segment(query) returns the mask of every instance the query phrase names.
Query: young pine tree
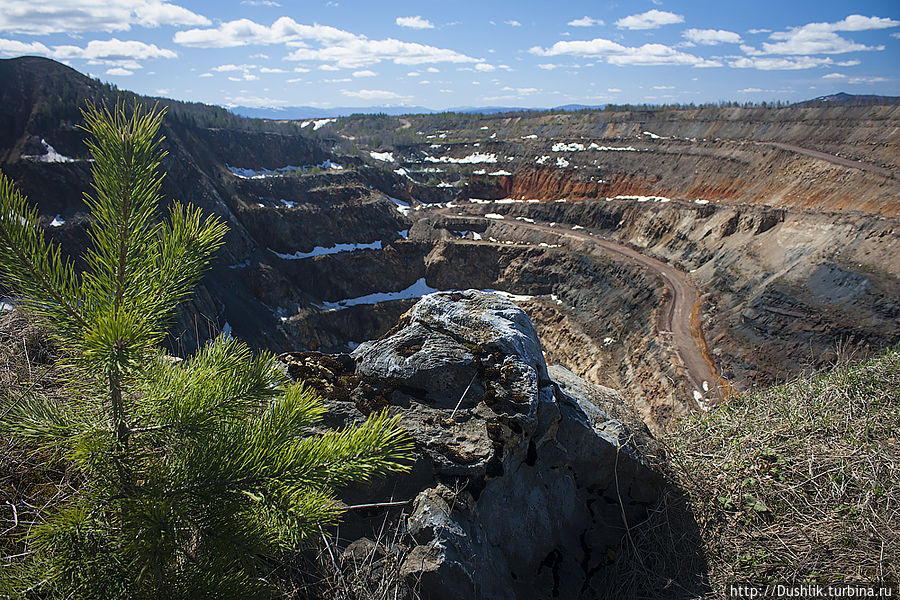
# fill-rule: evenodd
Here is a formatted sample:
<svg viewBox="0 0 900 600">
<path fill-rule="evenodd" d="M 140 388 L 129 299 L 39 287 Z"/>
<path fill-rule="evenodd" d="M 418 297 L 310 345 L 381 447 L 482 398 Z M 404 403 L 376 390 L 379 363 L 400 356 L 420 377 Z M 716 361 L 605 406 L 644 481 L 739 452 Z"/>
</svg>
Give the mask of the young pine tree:
<svg viewBox="0 0 900 600">
<path fill-rule="evenodd" d="M 270 353 L 253 356 L 244 344 L 221 336 L 184 361 L 175 361 L 158 347 L 177 305 L 188 296 L 224 237 L 226 226 L 195 208 L 173 204 L 165 220 L 159 221 L 161 152 L 159 131 L 164 113 L 135 109 L 130 116 L 120 105 L 113 111 L 91 108 L 84 112 L 93 162 L 94 194 L 85 197 L 92 219 L 82 273 L 43 237 L 36 211 L 0 173 L 0 275 L 3 287 L 14 290 L 18 306 L 46 324 L 64 352 L 65 402 L 29 395 L 2 398 L 0 432 L 67 461 L 80 483 L 75 489 L 59 490 L 24 540 L 25 555 L 3 559 L 0 595 L 48 598 L 124 598 L 267 597 L 273 592 L 267 577 L 276 562 L 340 516 L 333 489 L 404 469 L 412 446 L 395 419 L 375 415 L 360 426 L 314 435 L 310 429 L 325 412 L 321 401 L 305 387 L 289 382 Z"/>
</svg>

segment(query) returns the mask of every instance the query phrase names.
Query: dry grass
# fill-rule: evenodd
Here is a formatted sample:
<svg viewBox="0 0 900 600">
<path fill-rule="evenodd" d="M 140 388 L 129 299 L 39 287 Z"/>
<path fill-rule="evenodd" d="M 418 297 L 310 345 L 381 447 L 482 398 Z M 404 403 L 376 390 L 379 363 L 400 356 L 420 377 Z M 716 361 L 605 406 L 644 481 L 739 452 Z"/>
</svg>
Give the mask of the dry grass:
<svg viewBox="0 0 900 600">
<path fill-rule="evenodd" d="M 27 551 L 23 541 L 29 530 L 40 521 L 45 506 L 61 494 L 67 494 L 71 490 L 68 474 L 63 466 L 52 460 L 45 452 L 4 439 L 0 444 L 0 553 L 3 557 L 0 570 Z M 0 411 L 8 411 L 13 404 L 30 395 L 54 395 L 59 393 L 54 364 L 56 353 L 45 332 L 16 311 L 2 311 L 0 315 Z"/>
<path fill-rule="evenodd" d="M 839 364 L 829 373 L 809 376 L 762 392 L 744 394 L 705 414 L 689 416 L 665 439 L 671 474 L 687 495 L 689 508 L 699 526 L 713 596 L 724 596 L 726 583 L 738 581 L 773 582 L 797 581 L 827 583 L 882 580 L 897 584 L 900 570 L 900 348 L 855 365 Z"/>
</svg>

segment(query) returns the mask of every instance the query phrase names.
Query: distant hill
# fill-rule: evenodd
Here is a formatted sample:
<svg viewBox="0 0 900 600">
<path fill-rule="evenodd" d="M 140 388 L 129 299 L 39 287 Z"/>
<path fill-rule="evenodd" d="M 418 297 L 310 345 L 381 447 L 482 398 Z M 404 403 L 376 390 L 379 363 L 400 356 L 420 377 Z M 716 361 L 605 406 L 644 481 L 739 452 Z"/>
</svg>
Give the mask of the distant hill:
<svg viewBox="0 0 900 600">
<path fill-rule="evenodd" d="M 826 105 L 833 106 L 858 106 L 881 105 L 896 105 L 900 104 L 900 97 L 872 95 L 857 95 L 841 92 L 834 94 L 828 95 L 793 104 L 792 106 L 799 107 L 813 107 Z"/>
<path fill-rule="evenodd" d="M 282 120 L 298 120 L 343 117 L 360 114 L 381 114 L 392 116 L 423 114 L 436 114 L 446 112 L 468 114 L 480 114 L 487 115 L 516 112 L 534 111 L 539 112 L 551 110 L 556 111 L 602 110 L 603 106 L 576 104 L 569 104 L 551 108 L 533 108 L 494 106 L 478 107 L 470 106 L 454 107 L 442 110 L 438 110 L 420 106 L 384 106 L 320 108 L 307 106 L 262 108 L 238 106 L 229 109 L 235 114 L 243 117 Z"/>
</svg>

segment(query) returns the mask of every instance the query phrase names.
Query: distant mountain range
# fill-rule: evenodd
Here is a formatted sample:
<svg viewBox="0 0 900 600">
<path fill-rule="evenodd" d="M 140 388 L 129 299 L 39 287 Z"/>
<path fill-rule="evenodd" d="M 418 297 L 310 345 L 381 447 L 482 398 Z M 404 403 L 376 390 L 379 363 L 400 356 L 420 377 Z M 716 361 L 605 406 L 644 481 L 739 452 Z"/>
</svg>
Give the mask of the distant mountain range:
<svg viewBox="0 0 900 600">
<path fill-rule="evenodd" d="M 793 104 L 792 106 L 801 107 L 812 107 L 824 105 L 843 106 L 891 105 L 895 105 L 900 104 L 900 97 L 871 95 L 854 95 L 841 92 L 835 94 L 823 96 L 809 100 Z"/>
<path fill-rule="evenodd" d="M 386 106 L 321 108 L 305 106 L 289 107 L 258 108 L 239 106 L 229 108 L 233 113 L 246 117 L 283 120 L 288 119 L 294 120 L 328 118 L 349 116 L 355 114 L 385 114 L 391 116 L 396 116 L 412 114 L 432 114 L 444 112 L 475 114 L 490 114 L 525 111 L 539 111 L 554 110 L 575 111 L 589 109 L 602 109 L 604 105 L 595 105 L 569 104 L 563 106 L 548 108 L 505 107 L 501 106 L 477 107 L 466 106 L 437 110 L 419 106 Z"/>
</svg>

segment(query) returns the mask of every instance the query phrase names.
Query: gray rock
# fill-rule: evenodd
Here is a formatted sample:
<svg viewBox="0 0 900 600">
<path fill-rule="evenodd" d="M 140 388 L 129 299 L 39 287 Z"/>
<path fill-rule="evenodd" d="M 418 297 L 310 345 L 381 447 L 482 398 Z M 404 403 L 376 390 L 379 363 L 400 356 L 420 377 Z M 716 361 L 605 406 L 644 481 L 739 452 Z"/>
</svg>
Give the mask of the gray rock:
<svg viewBox="0 0 900 600">
<path fill-rule="evenodd" d="M 465 598 L 580 598 L 590 589 L 590 578 L 606 558 L 608 549 L 621 541 L 628 523 L 637 523 L 661 490 L 661 480 L 643 461 L 642 452 L 647 444 L 644 426 L 632 426 L 618 393 L 592 385 L 561 368 L 547 368 L 534 327 L 523 311 L 500 295 L 471 291 L 433 294 L 420 300 L 401 320 L 400 326 L 379 340 L 360 345 L 353 354 L 359 386 L 346 394 L 359 406 L 377 405 L 373 397 L 387 402 L 415 440 L 419 456 L 416 469 L 420 486 L 403 526 L 407 551 L 401 570 L 407 581 L 418 583 L 424 599 Z"/>
</svg>

